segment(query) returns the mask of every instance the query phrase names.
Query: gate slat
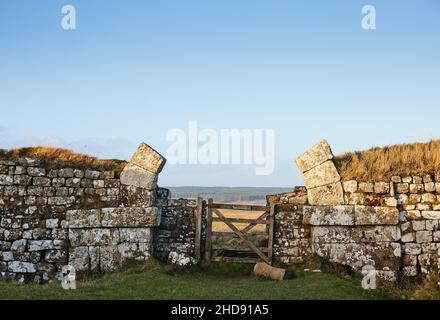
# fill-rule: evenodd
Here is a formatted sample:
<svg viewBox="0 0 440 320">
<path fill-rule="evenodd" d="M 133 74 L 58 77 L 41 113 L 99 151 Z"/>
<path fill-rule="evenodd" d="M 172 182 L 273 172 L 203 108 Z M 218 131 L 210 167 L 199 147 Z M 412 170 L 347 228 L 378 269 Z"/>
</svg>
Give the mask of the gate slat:
<svg viewBox="0 0 440 320">
<path fill-rule="evenodd" d="M 254 205 L 247 205 L 233 204 L 213 203 L 212 206 L 213 209 L 221 209 L 238 210 L 257 211 L 268 211 L 270 208 L 268 206 Z"/>
<path fill-rule="evenodd" d="M 270 222 L 266 220 L 254 219 L 233 218 L 232 218 L 227 218 L 228 221 L 234 223 L 243 223 L 260 225 L 263 224 L 269 224 Z M 222 222 L 224 221 L 220 218 L 213 217 L 212 221 L 215 222 Z"/>
</svg>

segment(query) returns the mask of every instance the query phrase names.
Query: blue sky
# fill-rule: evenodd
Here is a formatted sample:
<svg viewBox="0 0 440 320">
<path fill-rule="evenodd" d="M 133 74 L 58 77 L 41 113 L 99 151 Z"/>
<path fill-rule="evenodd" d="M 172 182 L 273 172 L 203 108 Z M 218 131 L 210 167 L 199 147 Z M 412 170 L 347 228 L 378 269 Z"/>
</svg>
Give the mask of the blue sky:
<svg viewBox="0 0 440 320">
<path fill-rule="evenodd" d="M 200 127 L 217 129 L 240 128 L 276 129 L 276 167 L 273 176 L 255 176 L 253 166 L 230 166 L 168 165 L 160 177 L 160 185 L 249 186 L 294 186 L 303 182 L 293 161 L 298 155 L 323 138 L 328 140 L 336 153 L 368 148 L 372 146 L 426 140 L 440 137 L 440 38 L 440 3 L 434 0 L 402 1 L 250 1 L 102 1 L 48 1 L 1 0 L 0 5 L 0 148 L 45 144 L 66 147 L 103 157 L 128 159 L 138 143 L 143 140 L 164 154 L 169 144 L 164 138 L 170 128 L 187 128 L 189 120 L 197 120 Z M 366 4 L 375 5 L 377 12 L 377 30 L 367 32 L 361 28 L 361 7 Z M 77 11 L 77 30 L 65 31 L 60 26 L 62 5 L 73 4 Z"/>
</svg>

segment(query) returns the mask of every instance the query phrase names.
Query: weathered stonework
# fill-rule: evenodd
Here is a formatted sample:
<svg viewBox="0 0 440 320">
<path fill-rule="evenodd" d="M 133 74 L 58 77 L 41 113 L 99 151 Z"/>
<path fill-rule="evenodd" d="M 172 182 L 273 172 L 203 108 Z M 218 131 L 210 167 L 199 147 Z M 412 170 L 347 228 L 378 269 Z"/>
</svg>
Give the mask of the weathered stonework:
<svg viewBox="0 0 440 320">
<path fill-rule="evenodd" d="M 137 187 L 149 190 L 153 190 L 157 184 L 157 175 L 141 168 L 136 165 L 132 164 L 128 164 L 124 169 L 121 175 L 121 184 L 125 185 Z"/>
<path fill-rule="evenodd" d="M 365 264 L 384 267 L 381 271 L 388 279 L 396 280 L 398 275 L 410 277 L 428 273 L 437 268 L 440 258 L 440 174 L 419 176 L 394 176 L 388 181 L 373 182 L 352 180 L 339 182 L 336 167 L 332 167 L 331 147 L 324 141 L 313 147 L 295 161 L 303 174 L 308 197 L 308 205 L 304 206 L 303 220 L 301 226 L 312 226 L 310 241 L 313 245 L 313 252 L 335 262 L 350 266 L 357 270 Z M 392 257 L 391 262 L 387 262 L 387 257 Z"/>
<path fill-rule="evenodd" d="M 332 160 L 333 156 L 331 149 L 327 141 L 323 140 L 298 158 L 295 162 L 303 175 L 308 194 L 308 202 L 312 205 L 334 205 L 343 203 L 344 199 L 343 188 L 339 174 Z"/>
<path fill-rule="evenodd" d="M 197 200 L 193 199 L 170 199 L 162 209 L 162 217 L 160 225 L 154 232 L 154 256 L 161 261 L 168 262 L 180 265 L 190 264 L 194 262 L 195 252 L 195 239 Z M 206 206 L 202 216 L 202 233 L 201 237 L 202 249 L 204 248 L 206 225 Z"/>
<path fill-rule="evenodd" d="M 153 254 L 153 231 L 161 224 L 161 207 L 166 204 L 169 192 L 156 187 L 157 176 L 166 161 L 148 146 L 142 145 L 133 157 L 134 161 L 155 173 L 140 169 L 141 174 L 122 179 L 117 172 L 72 168 L 51 169 L 42 167 L 43 162 L 39 159 L 22 158 L 13 161 L 0 159 L 0 279 L 13 279 L 21 281 L 46 282 L 61 277 L 61 268 L 66 265 L 73 265 L 80 276 L 94 272 L 105 272 L 114 270 L 131 260 L 146 260 Z M 135 165 L 127 164 L 128 169 Z"/>
<path fill-rule="evenodd" d="M 331 150 L 330 146 L 327 141 L 324 140 L 319 143 L 311 148 L 297 159 L 296 163 L 301 172 L 303 173 L 325 162 L 325 161 L 333 159 L 333 154 Z"/>
<path fill-rule="evenodd" d="M 144 143 L 141 143 L 136 151 L 132 157 L 130 162 L 135 165 L 157 175 L 161 172 L 167 160 L 156 151 L 148 145 Z"/>
</svg>

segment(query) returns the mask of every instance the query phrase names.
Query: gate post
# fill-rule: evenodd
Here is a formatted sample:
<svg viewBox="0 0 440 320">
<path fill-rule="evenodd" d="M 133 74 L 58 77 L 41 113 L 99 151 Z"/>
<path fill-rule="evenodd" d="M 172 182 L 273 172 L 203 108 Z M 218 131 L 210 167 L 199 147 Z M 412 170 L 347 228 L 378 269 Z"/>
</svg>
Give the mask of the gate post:
<svg viewBox="0 0 440 320">
<path fill-rule="evenodd" d="M 205 254 L 205 260 L 209 262 L 211 261 L 212 238 L 212 208 L 213 200 L 211 197 L 208 201 L 207 223 L 206 233 Z"/>
<path fill-rule="evenodd" d="M 275 210 L 275 204 L 271 204 L 270 207 L 270 211 L 269 220 L 270 218 L 269 224 L 268 245 L 268 258 L 271 265 L 273 264 L 273 250 L 274 230 Z"/>
<path fill-rule="evenodd" d="M 197 208 L 195 214 L 195 257 L 197 261 L 200 261 L 201 257 L 201 246 L 202 226 L 203 205 L 203 200 L 200 196 L 197 199 Z"/>
</svg>

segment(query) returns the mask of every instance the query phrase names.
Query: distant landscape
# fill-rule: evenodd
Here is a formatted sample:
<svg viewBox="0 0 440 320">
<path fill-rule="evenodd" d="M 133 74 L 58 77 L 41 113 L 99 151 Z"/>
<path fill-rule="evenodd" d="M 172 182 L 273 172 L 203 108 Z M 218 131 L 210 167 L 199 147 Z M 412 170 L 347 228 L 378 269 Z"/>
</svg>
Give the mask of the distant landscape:
<svg viewBox="0 0 440 320">
<path fill-rule="evenodd" d="M 194 198 L 201 197 L 205 199 L 211 198 L 215 201 L 229 203 L 240 203 L 244 202 L 251 203 L 265 203 L 267 195 L 288 192 L 292 191 L 292 188 L 257 187 L 209 187 L 186 186 L 182 187 L 165 187 L 170 189 L 172 198 Z"/>
</svg>

